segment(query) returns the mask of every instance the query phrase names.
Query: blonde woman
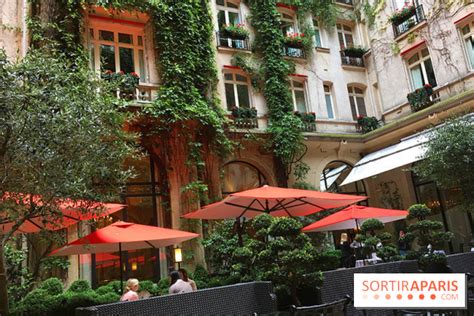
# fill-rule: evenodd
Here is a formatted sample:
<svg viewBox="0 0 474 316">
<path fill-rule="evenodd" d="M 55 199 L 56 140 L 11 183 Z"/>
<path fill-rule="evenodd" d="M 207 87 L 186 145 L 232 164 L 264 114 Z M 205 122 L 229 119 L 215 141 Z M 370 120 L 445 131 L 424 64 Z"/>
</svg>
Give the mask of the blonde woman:
<svg viewBox="0 0 474 316">
<path fill-rule="evenodd" d="M 139 281 L 136 279 L 128 279 L 125 291 L 120 300 L 121 301 L 134 301 L 139 299 L 138 293 L 137 293 L 139 286 Z"/>
</svg>

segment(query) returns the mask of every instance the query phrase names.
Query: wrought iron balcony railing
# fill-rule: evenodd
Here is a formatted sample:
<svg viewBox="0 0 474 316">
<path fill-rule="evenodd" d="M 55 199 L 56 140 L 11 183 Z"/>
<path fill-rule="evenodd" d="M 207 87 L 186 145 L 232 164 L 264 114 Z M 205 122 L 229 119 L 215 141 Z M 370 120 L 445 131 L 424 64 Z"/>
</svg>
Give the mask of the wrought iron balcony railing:
<svg viewBox="0 0 474 316">
<path fill-rule="evenodd" d="M 303 125 L 301 129 L 304 132 L 316 132 L 316 122 L 310 122 L 312 123 L 307 122 L 303 122 Z"/>
<path fill-rule="evenodd" d="M 235 128 L 240 129 L 257 129 L 258 127 L 258 119 L 256 118 L 234 118 L 233 121 L 234 124 L 233 124 Z"/>
<path fill-rule="evenodd" d="M 351 5 L 351 6 L 353 5 L 353 1 L 351 0 L 335 0 L 336 3 L 343 3 L 341 4 Z"/>
<path fill-rule="evenodd" d="M 424 6 L 420 5 L 416 7 L 415 8 L 412 13 L 401 20 L 392 23 L 393 28 L 394 36 L 397 37 L 410 30 L 410 29 L 424 21 L 425 21 L 426 18 L 423 9 L 423 7 Z"/>
<path fill-rule="evenodd" d="M 364 61 L 363 57 L 360 57 L 348 56 L 343 52 L 345 51 L 341 51 L 341 61 L 343 65 L 346 65 L 360 67 L 365 67 Z"/>
<path fill-rule="evenodd" d="M 304 49 L 302 48 L 288 47 L 290 46 L 284 45 L 283 50 L 283 52 L 284 56 L 288 57 L 297 58 L 306 58 Z"/>
<path fill-rule="evenodd" d="M 217 46 L 220 47 L 230 48 L 234 49 L 245 50 L 250 50 L 249 38 L 242 39 L 234 38 L 230 37 L 222 32 L 217 31 L 219 32 L 216 32 L 217 42 Z"/>
</svg>

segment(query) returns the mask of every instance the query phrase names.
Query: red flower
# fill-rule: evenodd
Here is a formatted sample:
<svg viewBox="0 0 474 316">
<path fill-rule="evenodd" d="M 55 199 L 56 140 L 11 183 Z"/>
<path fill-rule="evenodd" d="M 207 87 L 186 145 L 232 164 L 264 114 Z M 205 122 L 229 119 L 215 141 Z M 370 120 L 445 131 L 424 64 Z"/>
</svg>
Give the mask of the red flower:
<svg viewBox="0 0 474 316">
<path fill-rule="evenodd" d="M 111 74 L 114 73 L 110 70 L 107 70 L 103 73 L 107 74 Z"/>
<path fill-rule="evenodd" d="M 357 118 L 357 120 L 363 119 L 365 117 L 362 115 L 358 115 Z"/>
<path fill-rule="evenodd" d="M 124 71 L 120 71 L 119 73 L 120 75 L 124 75 Z"/>
<path fill-rule="evenodd" d="M 425 84 L 424 87 L 426 88 L 430 88 L 433 86 L 430 84 Z"/>
<path fill-rule="evenodd" d="M 134 72 L 130 73 L 130 74 L 135 77 L 139 77 L 139 75 L 137 73 Z"/>
</svg>

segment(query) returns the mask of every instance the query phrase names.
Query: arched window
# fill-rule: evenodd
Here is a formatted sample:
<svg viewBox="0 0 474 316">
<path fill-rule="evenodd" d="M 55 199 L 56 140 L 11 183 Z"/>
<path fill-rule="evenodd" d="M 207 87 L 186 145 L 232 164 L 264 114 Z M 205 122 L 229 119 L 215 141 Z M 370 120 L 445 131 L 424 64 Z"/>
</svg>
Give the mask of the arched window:
<svg viewBox="0 0 474 316">
<path fill-rule="evenodd" d="M 248 108 L 251 106 L 249 78 L 245 75 L 239 73 L 233 72 L 226 72 L 224 75 L 225 90 L 226 96 L 227 109 L 230 110 L 234 107 L 243 107 Z"/>
<path fill-rule="evenodd" d="M 241 161 L 233 161 L 224 165 L 223 169 L 224 173 L 224 178 L 222 190 L 223 195 L 238 192 L 245 190 L 259 187 L 267 183 L 265 176 L 261 173 L 259 169 L 253 165 L 249 163 Z"/>
<path fill-rule="evenodd" d="M 337 193 L 350 194 L 362 196 L 367 196 L 367 192 L 363 181 L 357 181 L 343 186 L 339 186 L 345 179 L 349 174 L 352 169 L 352 166 L 342 161 L 332 161 L 325 167 L 320 177 L 320 191 L 335 192 Z M 368 201 L 364 201 L 359 203 L 366 206 Z"/>
<path fill-rule="evenodd" d="M 367 116 L 364 91 L 363 89 L 355 86 L 348 86 L 349 99 L 351 108 L 352 116 L 354 120 L 357 120 L 358 115 L 359 116 Z"/>
<path fill-rule="evenodd" d="M 234 25 L 242 23 L 241 15 L 240 10 L 239 3 L 235 1 L 223 0 L 216 0 L 216 2 L 218 13 L 217 18 L 218 16 L 218 26 L 220 31 L 224 25 Z"/>
</svg>

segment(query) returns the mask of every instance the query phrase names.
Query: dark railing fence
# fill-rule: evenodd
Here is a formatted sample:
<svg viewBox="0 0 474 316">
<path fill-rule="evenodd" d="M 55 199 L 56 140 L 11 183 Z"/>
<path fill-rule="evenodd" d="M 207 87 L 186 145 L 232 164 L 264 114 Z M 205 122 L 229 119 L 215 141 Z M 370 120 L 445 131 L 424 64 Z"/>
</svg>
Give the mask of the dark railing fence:
<svg viewBox="0 0 474 316">
<path fill-rule="evenodd" d="M 284 56 L 288 57 L 299 58 L 306 58 L 304 49 L 302 48 L 288 47 L 290 46 L 284 45 L 283 50 L 283 52 Z"/>
<path fill-rule="evenodd" d="M 249 38 L 243 39 L 238 39 L 230 37 L 227 35 L 221 32 L 217 31 L 216 34 L 217 42 L 217 46 L 242 50 L 250 50 Z"/>
<path fill-rule="evenodd" d="M 352 66 L 365 67 L 364 61 L 363 57 L 359 57 L 347 56 L 346 55 L 343 50 L 342 52 L 341 50 L 341 61 L 343 65 L 348 65 Z"/>
<path fill-rule="evenodd" d="M 353 5 L 353 0 L 335 0 L 335 2 L 349 5 Z"/>
<path fill-rule="evenodd" d="M 233 119 L 234 125 L 234 127 L 240 129 L 254 129 L 258 128 L 258 119 L 256 118 L 235 118 Z"/>
<path fill-rule="evenodd" d="M 424 6 L 420 5 L 415 8 L 415 9 L 412 14 L 402 21 L 397 22 L 392 24 L 393 28 L 394 36 L 397 37 L 406 32 L 418 24 L 422 22 L 426 19 L 424 14 L 423 7 Z"/>
<path fill-rule="evenodd" d="M 314 122 L 303 122 L 302 132 L 316 132 L 316 123 Z"/>
</svg>

